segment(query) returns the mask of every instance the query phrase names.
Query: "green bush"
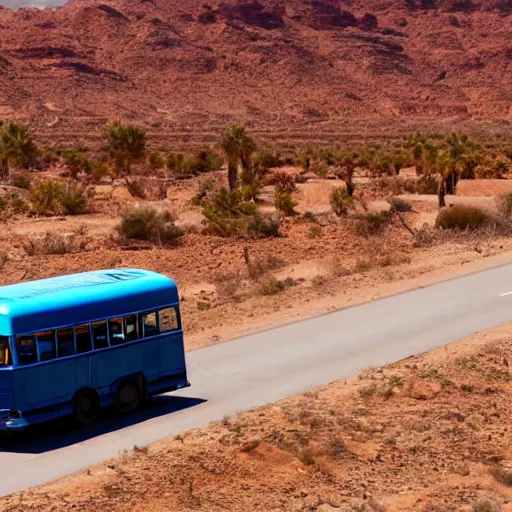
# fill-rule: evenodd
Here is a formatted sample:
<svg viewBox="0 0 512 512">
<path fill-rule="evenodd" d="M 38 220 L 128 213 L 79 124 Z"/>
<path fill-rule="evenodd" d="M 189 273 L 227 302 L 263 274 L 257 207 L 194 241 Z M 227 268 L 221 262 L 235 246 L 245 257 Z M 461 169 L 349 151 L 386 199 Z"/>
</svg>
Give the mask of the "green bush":
<svg viewBox="0 0 512 512">
<path fill-rule="evenodd" d="M 443 229 L 475 230 L 481 228 L 491 220 L 490 214 L 486 211 L 476 207 L 463 205 L 455 205 L 455 206 L 441 210 L 437 216 L 435 224 L 436 228 Z"/>
<path fill-rule="evenodd" d="M 349 209 L 353 204 L 353 199 L 349 196 L 347 191 L 345 187 L 336 187 L 332 189 L 329 200 L 331 207 L 334 213 L 339 217 L 343 216 L 347 214 Z"/>
<path fill-rule="evenodd" d="M 243 200 L 243 196 L 240 190 L 229 191 L 225 188 L 221 188 L 217 193 L 212 194 L 206 199 L 202 200 L 203 214 L 208 222 L 206 232 L 224 237 L 235 236 L 279 236 L 279 222 L 269 218 L 266 218 L 258 214 L 256 206 L 253 202 L 248 202 Z"/>
<path fill-rule="evenodd" d="M 61 214 L 76 215 L 86 212 L 87 204 L 91 194 L 86 188 L 75 184 L 70 184 L 67 188 L 64 184 L 51 180 L 37 182 L 30 192 L 29 198 L 36 213 L 40 215 L 63 215 Z"/>
<path fill-rule="evenodd" d="M 150 169 L 154 170 L 158 170 L 163 168 L 166 164 L 165 159 L 159 153 L 155 152 L 151 152 L 148 156 L 148 165 Z"/>
<path fill-rule="evenodd" d="M 290 192 L 286 189 L 280 187 L 276 187 L 274 194 L 274 207 L 281 212 L 286 216 L 292 216 L 296 215 L 295 207 L 297 204 L 292 197 Z"/>
<path fill-rule="evenodd" d="M 89 160 L 80 149 L 70 151 L 66 151 L 63 156 L 64 157 L 64 161 L 69 170 L 72 177 L 76 179 L 80 173 L 84 173 L 89 174 L 92 170 L 92 166 Z"/>
<path fill-rule="evenodd" d="M 174 217 L 167 211 L 161 211 L 149 206 L 138 206 L 131 209 L 123 214 L 121 222 L 117 228 L 118 233 L 124 238 L 136 240 L 147 241 L 162 245 L 177 245 L 183 232 L 180 228 L 176 226 Z"/>
<path fill-rule="evenodd" d="M 79 215 L 85 213 L 87 209 L 89 199 L 91 196 L 91 191 L 81 186 L 72 184 L 64 191 L 60 199 L 61 204 L 63 208 L 64 213 L 68 215 Z"/>
<path fill-rule="evenodd" d="M 12 199 L 11 205 L 15 214 L 26 214 L 29 210 L 30 209 L 28 204 L 22 199 L 18 197 Z"/>
<path fill-rule="evenodd" d="M 190 157 L 179 153 L 171 153 L 167 159 L 167 167 L 171 170 L 181 175 L 190 176 L 213 171 L 220 169 L 222 167 L 223 161 L 221 157 L 216 153 L 209 150 L 200 150 Z"/>
<path fill-rule="evenodd" d="M 64 213 L 64 208 L 62 203 L 62 199 L 66 192 L 64 184 L 51 180 L 45 180 L 37 183 L 30 192 L 29 198 L 36 213 L 40 215 L 58 215 Z"/>
</svg>

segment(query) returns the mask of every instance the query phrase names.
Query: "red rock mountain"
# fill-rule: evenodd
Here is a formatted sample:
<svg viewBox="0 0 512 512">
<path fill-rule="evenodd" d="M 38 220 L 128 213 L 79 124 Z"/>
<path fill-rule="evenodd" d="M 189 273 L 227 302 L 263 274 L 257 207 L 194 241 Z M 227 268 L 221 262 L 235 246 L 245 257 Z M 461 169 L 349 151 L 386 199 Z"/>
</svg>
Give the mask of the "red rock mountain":
<svg viewBox="0 0 512 512">
<path fill-rule="evenodd" d="M 22 9 L 16 12 L 0 8 L 0 117 L 31 121 L 39 132 L 56 141 L 96 134 L 112 117 L 134 121 L 161 135 L 214 134 L 232 121 L 244 121 L 278 138 L 359 132 L 392 123 L 399 125 L 435 120 L 490 121 L 510 127 L 512 112 L 512 0 L 228 0 L 208 4 L 201 0 L 73 0 L 61 8 L 52 10 Z"/>
</svg>

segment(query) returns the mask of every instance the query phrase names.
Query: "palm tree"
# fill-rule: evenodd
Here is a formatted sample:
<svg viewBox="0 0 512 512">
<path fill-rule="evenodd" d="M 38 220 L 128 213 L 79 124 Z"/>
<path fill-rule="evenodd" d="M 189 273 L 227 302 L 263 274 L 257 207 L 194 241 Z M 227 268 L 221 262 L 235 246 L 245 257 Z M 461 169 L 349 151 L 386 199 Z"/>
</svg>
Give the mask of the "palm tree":
<svg viewBox="0 0 512 512">
<path fill-rule="evenodd" d="M 132 164 L 143 159 L 146 151 L 146 131 L 131 124 L 125 125 L 116 120 L 107 130 L 107 135 L 109 144 L 108 149 L 110 156 L 113 160 L 119 172 L 124 175 L 128 175 Z"/>
<path fill-rule="evenodd" d="M 38 154 L 38 149 L 31 136 L 28 126 L 11 123 L 6 123 L 1 126 L 0 131 L 0 165 L 1 173 L 4 178 L 9 176 L 11 168 L 26 168 L 34 164 Z"/>
<path fill-rule="evenodd" d="M 249 171 L 251 163 L 251 154 L 256 150 L 256 145 L 254 141 L 246 132 L 245 127 L 238 125 L 234 125 L 225 131 L 222 141 L 222 147 L 227 157 L 228 169 L 228 179 L 230 191 L 236 189 L 238 185 L 238 179 L 239 167 L 241 166 L 244 171 Z"/>
</svg>

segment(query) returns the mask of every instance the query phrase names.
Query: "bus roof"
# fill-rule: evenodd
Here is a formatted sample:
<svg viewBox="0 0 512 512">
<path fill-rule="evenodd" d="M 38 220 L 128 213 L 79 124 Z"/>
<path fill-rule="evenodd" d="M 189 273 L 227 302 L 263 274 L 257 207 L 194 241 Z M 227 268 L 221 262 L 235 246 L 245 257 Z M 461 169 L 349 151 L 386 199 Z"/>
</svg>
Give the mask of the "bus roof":
<svg viewBox="0 0 512 512">
<path fill-rule="evenodd" d="M 165 305 L 173 305 L 178 303 L 178 290 L 174 281 L 163 275 L 154 272 L 138 269 L 117 269 L 113 269 L 74 274 L 0 287 L 0 335 L 8 335 L 25 333 L 77 324 L 105 318 L 125 315 L 133 312 L 157 309 Z"/>
</svg>

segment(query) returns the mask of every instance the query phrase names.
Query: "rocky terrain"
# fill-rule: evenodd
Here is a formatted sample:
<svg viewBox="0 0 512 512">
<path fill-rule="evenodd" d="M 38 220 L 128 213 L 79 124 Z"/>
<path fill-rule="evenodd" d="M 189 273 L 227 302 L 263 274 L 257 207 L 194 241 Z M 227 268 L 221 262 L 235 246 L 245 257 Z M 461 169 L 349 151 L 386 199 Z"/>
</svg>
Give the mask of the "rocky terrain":
<svg viewBox="0 0 512 512">
<path fill-rule="evenodd" d="M 374 369 L 347 381 L 338 382 L 274 404 L 224 419 L 205 428 L 180 435 L 148 447 L 136 447 L 133 455 L 125 455 L 57 482 L 0 500 L 0 509 L 4 511 L 91 511 L 95 510 L 130 511 L 177 511 L 348 512 L 511 512 L 512 472 L 510 468 L 510 420 L 512 413 L 509 363 L 510 324 L 460 342 L 386 367 Z"/>
<path fill-rule="evenodd" d="M 115 117 L 144 125 L 160 146 L 217 140 L 219 130 L 234 121 L 247 122 L 261 137 L 284 143 L 392 136 L 420 127 L 433 132 L 445 132 L 456 123 L 472 131 L 500 132 L 510 130 L 512 53 L 510 16 L 512 5 L 508 0 L 479 1 L 475 0 L 293 0 L 227 1 L 208 4 L 201 0 L 178 2 L 167 0 L 72 0 L 60 9 L 0 9 L 0 118 L 30 122 L 44 141 L 55 145 L 78 142 L 97 143 L 105 124 Z"/>
</svg>

